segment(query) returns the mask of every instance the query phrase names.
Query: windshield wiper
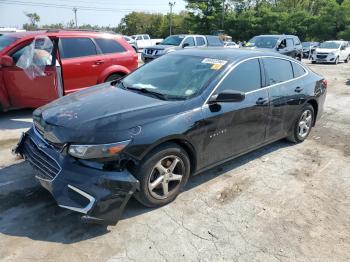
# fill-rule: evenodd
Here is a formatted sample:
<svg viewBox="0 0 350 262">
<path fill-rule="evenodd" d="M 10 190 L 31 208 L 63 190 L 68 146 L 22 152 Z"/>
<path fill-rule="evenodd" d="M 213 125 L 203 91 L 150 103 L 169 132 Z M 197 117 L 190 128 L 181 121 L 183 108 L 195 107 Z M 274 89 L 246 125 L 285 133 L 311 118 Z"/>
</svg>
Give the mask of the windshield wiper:
<svg viewBox="0 0 350 262">
<path fill-rule="evenodd" d="M 124 89 L 136 91 L 142 92 L 140 93 L 150 94 L 157 97 L 158 98 L 164 100 L 168 100 L 168 96 L 164 94 L 158 92 L 147 88 L 141 88 L 129 87 L 125 86 L 123 82 L 121 82 L 122 85 Z"/>
</svg>

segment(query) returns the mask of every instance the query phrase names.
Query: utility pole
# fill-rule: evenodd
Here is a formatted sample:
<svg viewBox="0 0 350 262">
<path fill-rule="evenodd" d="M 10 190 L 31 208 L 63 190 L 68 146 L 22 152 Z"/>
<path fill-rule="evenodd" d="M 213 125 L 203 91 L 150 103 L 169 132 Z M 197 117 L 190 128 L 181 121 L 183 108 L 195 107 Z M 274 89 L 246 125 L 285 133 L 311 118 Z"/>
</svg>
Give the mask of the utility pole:
<svg viewBox="0 0 350 262">
<path fill-rule="evenodd" d="M 79 10 L 75 7 L 74 6 L 73 10 L 75 17 L 75 27 L 78 28 L 77 15 L 77 10 Z"/>
<path fill-rule="evenodd" d="M 222 28 L 220 29 L 224 30 L 224 23 L 225 9 L 225 0 L 222 0 L 222 17 L 221 26 Z"/>
<path fill-rule="evenodd" d="M 170 30 L 170 35 L 172 35 L 172 16 L 173 6 L 177 3 L 175 2 L 169 2 L 170 10 L 170 20 L 169 25 L 170 23 L 170 29 L 169 32 Z"/>
</svg>

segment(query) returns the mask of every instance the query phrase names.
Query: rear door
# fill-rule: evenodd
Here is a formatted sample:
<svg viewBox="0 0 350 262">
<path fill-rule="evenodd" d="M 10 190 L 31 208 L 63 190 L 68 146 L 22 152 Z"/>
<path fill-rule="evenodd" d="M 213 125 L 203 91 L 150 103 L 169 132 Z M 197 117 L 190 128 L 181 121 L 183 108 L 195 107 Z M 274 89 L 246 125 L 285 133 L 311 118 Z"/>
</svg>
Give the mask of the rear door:
<svg viewBox="0 0 350 262">
<path fill-rule="evenodd" d="M 269 105 L 267 89 L 262 88 L 263 76 L 261 73 L 260 63 L 258 58 L 254 58 L 241 63 L 228 74 L 214 93 L 217 94 L 224 90 L 233 90 L 240 91 L 245 93 L 245 98 L 243 102 L 220 103 L 213 105 L 205 104 L 203 108 L 207 124 L 207 133 L 205 137 L 203 152 L 209 152 L 206 154 L 202 154 L 200 161 L 206 162 L 212 164 L 242 153 L 264 142 L 269 113 Z"/>
<path fill-rule="evenodd" d="M 8 55 L 12 57 L 14 62 L 13 66 L 2 68 L 3 74 L 3 78 L 10 102 L 12 108 L 22 108 L 27 107 L 32 108 L 36 108 L 48 103 L 58 97 L 57 83 L 56 78 L 56 65 L 57 41 L 52 41 L 45 36 L 43 37 L 37 37 L 34 39 L 24 43 L 12 50 Z"/>
<path fill-rule="evenodd" d="M 291 117 L 296 114 L 293 113 L 300 107 L 299 100 L 303 86 L 297 85 L 301 82 L 293 81 L 294 77 L 293 72 L 292 65 L 289 60 L 281 58 L 263 58 L 263 62 L 266 74 L 266 82 L 269 93 L 270 107 L 270 117 L 267 129 L 267 139 L 272 140 L 280 138 L 288 134 L 289 127 L 293 120 Z"/>
<path fill-rule="evenodd" d="M 93 40 L 87 37 L 61 37 L 59 41 L 59 51 L 61 63 L 63 79 L 64 93 L 67 94 L 77 91 L 82 88 L 92 86 L 97 84 L 99 76 L 104 65 L 103 59 L 101 57 Z"/>
</svg>

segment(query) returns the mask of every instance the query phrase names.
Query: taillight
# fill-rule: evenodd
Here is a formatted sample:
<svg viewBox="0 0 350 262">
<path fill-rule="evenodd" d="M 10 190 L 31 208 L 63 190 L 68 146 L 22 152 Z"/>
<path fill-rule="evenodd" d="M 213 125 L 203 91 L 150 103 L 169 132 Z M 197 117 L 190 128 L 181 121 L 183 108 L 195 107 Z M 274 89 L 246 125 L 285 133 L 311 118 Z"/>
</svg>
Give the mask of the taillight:
<svg viewBox="0 0 350 262">
<path fill-rule="evenodd" d="M 323 78 L 322 83 L 325 89 L 326 87 L 327 89 L 328 83 L 328 82 L 325 78 L 324 80 Z"/>
</svg>

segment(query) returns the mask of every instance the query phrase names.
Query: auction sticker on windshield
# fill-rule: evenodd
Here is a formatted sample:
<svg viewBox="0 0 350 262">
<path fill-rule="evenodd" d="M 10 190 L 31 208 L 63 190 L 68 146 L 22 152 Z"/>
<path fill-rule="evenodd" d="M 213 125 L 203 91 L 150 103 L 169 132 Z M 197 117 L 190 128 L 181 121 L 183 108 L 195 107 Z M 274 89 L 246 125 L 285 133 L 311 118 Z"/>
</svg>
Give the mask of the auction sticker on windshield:
<svg viewBox="0 0 350 262">
<path fill-rule="evenodd" d="M 212 65 L 211 69 L 214 70 L 220 70 L 227 62 L 226 60 L 222 60 L 209 58 L 206 58 L 202 60 L 202 63 L 211 64 L 212 64 Z"/>
</svg>

